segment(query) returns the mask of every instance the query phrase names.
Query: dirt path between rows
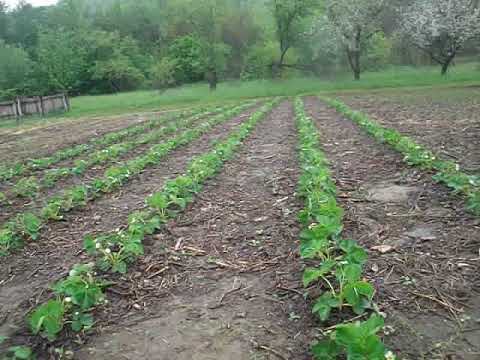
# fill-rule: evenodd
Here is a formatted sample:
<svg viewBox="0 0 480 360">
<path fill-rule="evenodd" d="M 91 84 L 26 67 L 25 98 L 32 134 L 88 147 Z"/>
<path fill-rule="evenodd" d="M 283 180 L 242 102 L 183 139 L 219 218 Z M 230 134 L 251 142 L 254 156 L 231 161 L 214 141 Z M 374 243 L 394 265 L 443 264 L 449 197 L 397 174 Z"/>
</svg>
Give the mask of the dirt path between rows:
<svg viewBox="0 0 480 360">
<path fill-rule="evenodd" d="M 87 344 L 80 348 L 77 354 L 79 359 L 96 359 L 227 360 L 308 359 L 309 344 L 312 339 L 312 315 L 303 298 L 301 279 L 301 263 L 298 257 L 298 227 L 296 216 L 301 207 L 295 196 L 298 173 L 296 153 L 296 138 L 291 103 L 283 102 L 253 132 L 235 158 L 228 163 L 218 177 L 208 183 L 202 192 L 183 215 L 150 241 L 145 258 L 110 296 L 112 303 L 110 311 L 102 316 L 100 333 L 92 335 Z"/>
<path fill-rule="evenodd" d="M 67 214 L 63 222 L 51 223 L 44 229 L 37 243 L 30 243 L 20 252 L 1 259 L 0 266 L 0 335 L 16 332 L 17 327 L 21 329 L 24 322 L 22 318 L 37 303 L 44 300 L 48 285 L 66 275 L 74 264 L 91 260 L 82 251 L 83 239 L 86 234 L 110 231 L 127 223 L 128 216 L 131 212 L 144 208 L 144 201 L 147 196 L 161 189 L 165 181 L 180 175 L 191 158 L 208 150 L 211 146 L 212 142 L 226 137 L 231 130 L 237 127 L 255 111 L 255 107 L 246 111 L 241 115 L 215 127 L 207 134 L 189 144 L 178 149 L 165 158 L 164 162 L 147 170 L 124 186 L 117 192 L 88 204 L 87 208 Z"/>
<path fill-rule="evenodd" d="M 324 150 L 331 163 L 332 172 L 336 179 L 340 203 L 345 210 L 345 236 L 358 240 L 370 253 L 366 276 L 374 282 L 377 289 L 377 299 L 382 310 L 387 313 L 387 345 L 404 359 L 439 359 L 472 360 L 480 358 L 480 328 L 479 275 L 480 221 L 465 213 L 462 202 L 450 194 L 449 190 L 431 182 L 431 175 L 404 165 L 401 155 L 375 142 L 355 125 L 313 98 L 306 98 L 307 109 L 318 125 Z"/>
</svg>

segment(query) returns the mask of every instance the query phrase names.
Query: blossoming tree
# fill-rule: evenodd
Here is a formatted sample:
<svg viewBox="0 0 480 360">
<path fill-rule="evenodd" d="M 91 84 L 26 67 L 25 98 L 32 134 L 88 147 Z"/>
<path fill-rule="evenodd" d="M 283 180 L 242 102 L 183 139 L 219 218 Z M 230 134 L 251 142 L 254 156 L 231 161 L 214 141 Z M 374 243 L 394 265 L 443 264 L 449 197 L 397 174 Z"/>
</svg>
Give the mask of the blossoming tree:
<svg viewBox="0 0 480 360">
<path fill-rule="evenodd" d="M 403 14 L 401 26 L 402 33 L 417 47 L 428 54 L 432 60 L 441 65 L 441 70 L 442 76 L 446 74 L 450 65 L 456 56 L 463 48 L 466 42 L 476 37 L 480 36 L 480 12 L 477 0 L 418 0 L 409 6 Z"/>
</svg>

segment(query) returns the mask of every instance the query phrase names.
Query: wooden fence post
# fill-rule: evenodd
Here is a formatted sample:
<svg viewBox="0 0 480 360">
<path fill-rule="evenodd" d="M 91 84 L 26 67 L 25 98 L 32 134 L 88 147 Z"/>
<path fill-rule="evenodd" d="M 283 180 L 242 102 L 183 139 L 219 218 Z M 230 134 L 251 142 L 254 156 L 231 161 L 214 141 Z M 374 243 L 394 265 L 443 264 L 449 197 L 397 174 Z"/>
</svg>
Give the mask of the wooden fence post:
<svg viewBox="0 0 480 360">
<path fill-rule="evenodd" d="M 15 101 L 12 101 L 11 105 L 16 119 L 18 119 L 18 115 L 17 106 Z"/>
<path fill-rule="evenodd" d="M 19 117 L 22 117 L 23 115 L 21 99 L 20 97 L 17 97 L 16 102 L 17 102 L 16 106 L 17 104 L 17 113 Z"/>
<path fill-rule="evenodd" d="M 39 96 L 40 106 L 41 116 L 43 117 L 45 115 L 45 111 L 44 107 L 43 98 L 42 96 Z"/>
<path fill-rule="evenodd" d="M 65 93 L 62 94 L 62 99 L 64 106 L 65 113 L 66 112 L 70 111 L 69 110 L 69 106 L 67 97 Z"/>
</svg>

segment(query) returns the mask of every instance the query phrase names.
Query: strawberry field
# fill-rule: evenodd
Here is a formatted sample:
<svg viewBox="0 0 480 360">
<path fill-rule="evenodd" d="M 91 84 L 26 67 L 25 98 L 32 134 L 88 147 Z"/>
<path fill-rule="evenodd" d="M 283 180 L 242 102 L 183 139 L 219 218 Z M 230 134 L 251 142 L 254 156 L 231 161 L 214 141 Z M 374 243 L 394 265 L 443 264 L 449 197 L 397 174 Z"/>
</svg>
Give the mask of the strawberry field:
<svg viewBox="0 0 480 360">
<path fill-rule="evenodd" d="M 262 99 L 127 118 L 95 119 L 71 126 L 66 123 L 20 133 L 0 134 L 0 359 L 281 359 L 413 359 L 479 359 L 480 353 L 479 250 L 480 180 L 476 166 L 477 137 L 465 138 L 477 130 L 475 104 L 463 105 L 462 130 L 443 121 L 438 127 L 450 133 L 441 146 L 428 128 L 392 120 L 389 112 L 378 110 L 378 98 L 307 96 L 303 97 Z M 428 110 L 418 107 L 407 111 L 423 114 Z"/>
</svg>

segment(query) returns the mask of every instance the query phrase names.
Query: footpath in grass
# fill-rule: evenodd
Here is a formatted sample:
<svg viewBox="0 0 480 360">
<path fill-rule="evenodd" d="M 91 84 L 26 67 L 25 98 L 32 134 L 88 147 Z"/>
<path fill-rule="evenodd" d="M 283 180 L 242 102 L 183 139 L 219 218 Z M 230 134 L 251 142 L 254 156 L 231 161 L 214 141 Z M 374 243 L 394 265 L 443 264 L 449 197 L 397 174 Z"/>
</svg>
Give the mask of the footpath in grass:
<svg viewBox="0 0 480 360">
<path fill-rule="evenodd" d="M 357 240 L 370 253 L 365 275 L 375 286 L 377 294 L 375 298 L 380 310 L 386 313 L 385 341 L 387 346 L 402 359 L 445 359 L 452 355 L 471 360 L 478 358 L 480 332 L 475 322 L 479 318 L 478 285 L 478 220 L 466 212 L 462 204 L 449 194 L 448 188 L 433 182 L 428 174 L 404 163 L 403 156 L 384 145 L 376 142 L 353 123 L 344 119 L 334 110 L 312 97 L 306 99 L 307 111 L 316 122 L 320 132 L 324 151 L 329 159 L 336 182 L 339 204 L 346 210 L 344 224 L 344 236 Z"/>
<path fill-rule="evenodd" d="M 263 121 L 246 141 L 241 151 L 227 164 L 219 176 L 208 182 L 193 204 L 177 220 L 169 222 L 166 228 L 147 242 L 146 255 L 139 264 L 131 269 L 132 274 L 114 288 L 111 297 L 112 310 L 99 321 L 107 323 L 98 334 L 92 334 L 86 344 L 77 350 L 78 359 L 104 358 L 115 359 L 122 355 L 131 358 L 160 356 L 166 359 L 237 359 L 242 360 L 278 358 L 293 359 L 307 359 L 312 334 L 310 309 L 305 306 L 300 270 L 301 264 L 297 255 L 299 229 L 296 218 L 301 206 L 295 195 L 298 177 L 298 167 L 296 151 L 297 141 L 291 102 L 283 102 Z"/>
<path fill-rule="evenodd" d="M 240 115 L 213 128 L 196 140 L 174 151 L 160 163 L 148 169 L 130 182 L 113 196 L 106 196 L 90 204 L 82 212 L 74 212 L 65 217 L 66 221 L 51 223 L 45 228 L 37 242 L 30 244 L 23 252 L 6 258 L 0 265 L 1 280 L 0 297 L 1 310 L 2 314 L 7 314 L 4 325 L 0 329 L 11 333 L 24 322 L 23 317 L 30 307 L 44 297 L 37 298 L 38 294 L 42 294 L 42 290 L 68 272 L 75 263 L 88 262 L 89 258 L 82 250 L 82 240 L 88 234 L 94 234 L 111 230 L 122 226 L 127 223 L 129 214 L 135 210 L 142 210 L 145 206 L 145 198 L 159 189 L 166 180 L 171 179 L 181 174 L 189 160 L 194 156 L 207 151 L 212 145 L 212 141 L 222 139 L 233 129 L 237 128 L 255 109 L 249 109 Z M 25 283 L 30 285 L 25 289 Z"/>
</svg>

